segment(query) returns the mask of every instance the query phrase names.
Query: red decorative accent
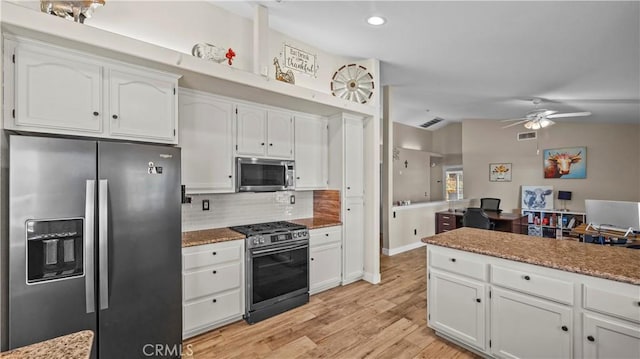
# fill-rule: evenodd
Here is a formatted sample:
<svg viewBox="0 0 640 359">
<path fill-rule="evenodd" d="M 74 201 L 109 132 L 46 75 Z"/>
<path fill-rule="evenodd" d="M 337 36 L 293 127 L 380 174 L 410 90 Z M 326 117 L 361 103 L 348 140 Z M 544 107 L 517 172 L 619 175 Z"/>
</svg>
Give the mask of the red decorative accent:
<svg viewBox="0 0 640 359">
<path fill-rule="evenodd" d="M 228 51 L 225 56 L 228 60 L 228 64 L 231 65 L 232 65 L 232 61 L 234 56 L 235 58 L 236 54 L 230 47 L 228 50 Z"/>
</svg>

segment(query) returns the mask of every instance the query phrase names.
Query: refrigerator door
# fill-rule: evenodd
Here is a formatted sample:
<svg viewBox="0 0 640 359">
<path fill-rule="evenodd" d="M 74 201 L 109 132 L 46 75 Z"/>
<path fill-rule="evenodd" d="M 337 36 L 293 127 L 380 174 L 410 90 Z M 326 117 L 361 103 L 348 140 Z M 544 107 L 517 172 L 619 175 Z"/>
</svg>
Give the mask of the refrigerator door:
<svg viewBox="0 0 640 359">
<path fill-rule="evenodd" d="M 95 331 L 97 323 L 95 308 L 95 279 L 93 275 L 93 231 L 95 198 L 96 160 L 97 142 L 11 135 L 9 142 L 9 220 L 9 347 L 14 348 L 87 329 Z"/>
<path fill-rule="evenodd" d="M 181 343 L 182 320 L 181 291 L 181 234 L 180 149 L 171 147 L 107 142 L 98 142 L 99 204 L 98 254 L 99 310 L 99 331 L 98 350 L 100 358 L 120 358 L 143 357 L 153 353 L 154 357 L 178 357 Z M 157 352 L 158 345 L 162 346 L 163 351 Z"/>
</svg>

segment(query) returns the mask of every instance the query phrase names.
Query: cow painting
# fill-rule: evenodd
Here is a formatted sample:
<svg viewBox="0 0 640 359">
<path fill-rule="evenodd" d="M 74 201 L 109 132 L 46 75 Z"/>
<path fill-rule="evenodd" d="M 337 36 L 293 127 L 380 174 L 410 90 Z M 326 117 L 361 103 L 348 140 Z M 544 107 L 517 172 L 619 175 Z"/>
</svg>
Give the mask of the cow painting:
<svg viewBox="0 0 640 359">
<path fill-rule="evenodd" d="M 537 209 L 553 209 L 553 188 L 549 186 L 522 186 L 522 194 L 523 208 L 532 210 Z"/>
<path fill-rule="evenodd" d="M 564 179 L 573 178 L 586 178 L 586 148 L 582 147 L 581 148 L 544 150 L 544 161 L 545 165 L 544 170 L 544 178 L 560 178 Z"/>
</svg>

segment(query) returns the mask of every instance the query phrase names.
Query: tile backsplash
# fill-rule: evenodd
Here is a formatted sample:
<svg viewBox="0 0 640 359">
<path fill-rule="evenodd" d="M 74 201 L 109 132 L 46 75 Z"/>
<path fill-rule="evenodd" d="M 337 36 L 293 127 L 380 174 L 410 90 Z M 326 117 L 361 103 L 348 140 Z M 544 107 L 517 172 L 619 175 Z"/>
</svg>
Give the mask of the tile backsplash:
<svg viewBox="0 0 640 359">
<path fill-rule="evenodd" d="M 215 194 L 191 195 L 192 203 L 182 205 L 182 231 L 189 231 L 232 226 L 282 220 L 288 220 L 313 217 L 313 191 L 287 192 L 281 192 Z M 202 211 L 202 200 L 209 200 L 210 211 Z M 290 204 L 290 195 L 295 195 L 295 204 Z"/>
</svg>

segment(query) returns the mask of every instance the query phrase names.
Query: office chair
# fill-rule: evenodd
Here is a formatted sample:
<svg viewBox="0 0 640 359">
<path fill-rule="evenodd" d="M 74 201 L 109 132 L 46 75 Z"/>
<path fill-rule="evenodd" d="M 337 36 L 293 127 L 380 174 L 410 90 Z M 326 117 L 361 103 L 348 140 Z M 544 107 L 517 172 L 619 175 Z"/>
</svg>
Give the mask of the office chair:
<svg viewBox="0 0 640 359">
<path fill-rule="evenodd" d="M 495 198 L 481 198 L 481 203 L 480 207 L 484 210 L 490 211 L 501 212 L 500 208 L 499 210 L 501 199 Z"/>
<path fill-rule="evenodd" d="M 490 221 L 487 215 L 482 208 L 478 208 L 471 207 L 467 208 L 463 216 L 462 222 L 464 227 L 470 227 L 484 229 L 493 229 L 492 223 Z"/>
</svg>

